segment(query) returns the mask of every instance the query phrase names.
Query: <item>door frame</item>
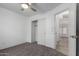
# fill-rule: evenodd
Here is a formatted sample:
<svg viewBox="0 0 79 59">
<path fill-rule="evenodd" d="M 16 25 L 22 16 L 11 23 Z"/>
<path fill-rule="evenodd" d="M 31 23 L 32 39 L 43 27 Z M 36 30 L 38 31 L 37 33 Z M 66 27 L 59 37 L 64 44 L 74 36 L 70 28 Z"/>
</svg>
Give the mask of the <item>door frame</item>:
<svg viewBox="0 0 79 59">
<path fill-rule="evenodd" d="M 38 25 L 38 20 L 34 20 L 33 22 L 32 20 L 31 29 L 31 42 L 33 43 L 32 39 L 33 40 L 32 36 L 33 38 L 33 30 L 34 32 L 33 27 L 33 23 L 36 22 L 37 22 L 37 27 Z M 37 43 L 37 39 L 35 42 Z"/>
<path fill-rule="evenodd" d="M 78 36 L 79 34 L 77 34 L 79 31 L 78 27 L 79 29 L 78 24 L 79 26 L 78 21 L 79 23 L 78 19 L 79 21 L 79 16 L 78 18 L 79 14 L 78 11 L 79 13 L 78 9 L 79 11 L 78 7 L 79 7 L 77 2 L 76 9 L 76 36 Z M 76 56 L 79 56 L 79 37 L 77 37 L 76 40 Z"/>
</svg>

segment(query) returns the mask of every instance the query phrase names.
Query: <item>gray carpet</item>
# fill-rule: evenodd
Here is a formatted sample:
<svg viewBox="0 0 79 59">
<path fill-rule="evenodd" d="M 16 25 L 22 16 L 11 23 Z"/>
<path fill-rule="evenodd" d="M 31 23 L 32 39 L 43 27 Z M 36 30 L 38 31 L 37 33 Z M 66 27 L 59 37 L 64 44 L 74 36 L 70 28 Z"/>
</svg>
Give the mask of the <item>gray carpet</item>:
<svg viewBox="0 0 79 59">
<path fill-rule="evenodd" d="M 57 51 L 56 50 L 45 46 L 39 45 L 35 43 L 23 43 L 25 44 L 18 45 L 14 47 L 9 48 L 1 50 L 0 51 L 0 56 L 65 56 L 65 55 Z"/>
</svg>

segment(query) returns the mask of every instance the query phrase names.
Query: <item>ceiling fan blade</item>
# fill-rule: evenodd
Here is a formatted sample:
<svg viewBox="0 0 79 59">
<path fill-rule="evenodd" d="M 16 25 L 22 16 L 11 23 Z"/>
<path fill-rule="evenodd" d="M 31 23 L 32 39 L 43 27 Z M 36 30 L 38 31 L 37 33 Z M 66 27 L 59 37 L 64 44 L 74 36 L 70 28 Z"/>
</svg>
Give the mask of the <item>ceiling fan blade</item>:
<svg viewBox="0 0 79 59">
<path fill-rule="evenodd" d="M 30 6 L 29 3 L 24 3 L 27 4 L 29 6 Z"/>
<path fill-rule="evenodd" d="M 37 10 L 31 7 L 31 11 L 32 9 L 35 13 Z"/>
<path fill-rule="evenodd" d="M 27 4 L 32 11 L 36 12 L 37 10 L 31 6 L 33 4 L 31 3 L 24 3 Z M 21 10 L 24 11 L 23 7 Z"/>
<path fill-rule="evenodd" d="M 31 6 L 33 4 L 31 3 L 25 3 L 29 6 Z"/>
</svg>

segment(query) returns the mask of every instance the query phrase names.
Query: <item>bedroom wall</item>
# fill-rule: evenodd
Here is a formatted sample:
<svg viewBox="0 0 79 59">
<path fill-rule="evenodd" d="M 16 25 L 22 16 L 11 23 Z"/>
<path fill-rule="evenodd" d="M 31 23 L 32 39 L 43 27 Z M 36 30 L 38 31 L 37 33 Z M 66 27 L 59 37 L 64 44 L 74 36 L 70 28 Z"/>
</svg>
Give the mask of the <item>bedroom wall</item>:
<svg viewBox="0 0 79 59">
<path fill-rule="evenodd" d="M 25 35 L 26 35 L 25 28 L 26 19 L 28 19 L 26 17 L 21 15 L 21 14 L 16 13 L 7 9 L 3 8 L 0 7 L 0 49 L 2 49 L 14 46 L 20 44 L 25 43 L 27 41 Z"/>
</svg>

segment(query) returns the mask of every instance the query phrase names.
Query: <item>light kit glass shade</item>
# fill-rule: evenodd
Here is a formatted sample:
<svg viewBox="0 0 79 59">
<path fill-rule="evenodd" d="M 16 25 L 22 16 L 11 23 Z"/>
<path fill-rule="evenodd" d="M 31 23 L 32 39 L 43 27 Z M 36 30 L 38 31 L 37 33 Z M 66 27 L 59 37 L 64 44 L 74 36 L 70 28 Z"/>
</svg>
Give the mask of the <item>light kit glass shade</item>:
<svg viewBox="0 0 79 59">
<path fill-rule="evenodd" d="M 25 9 L 29 8 L 28 7 L 28 5 L 26 4 L 21 4 L 21 7 Z"/>
</svg>

